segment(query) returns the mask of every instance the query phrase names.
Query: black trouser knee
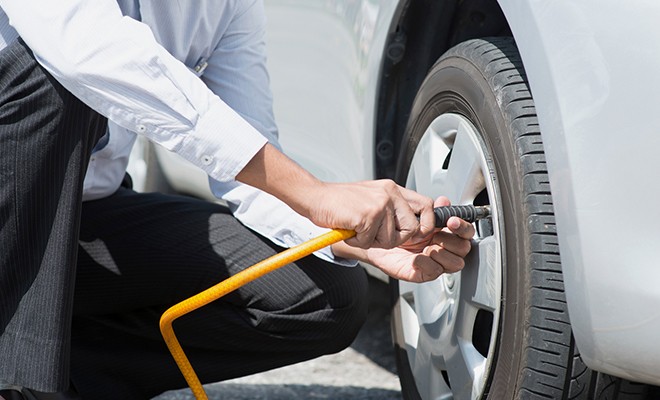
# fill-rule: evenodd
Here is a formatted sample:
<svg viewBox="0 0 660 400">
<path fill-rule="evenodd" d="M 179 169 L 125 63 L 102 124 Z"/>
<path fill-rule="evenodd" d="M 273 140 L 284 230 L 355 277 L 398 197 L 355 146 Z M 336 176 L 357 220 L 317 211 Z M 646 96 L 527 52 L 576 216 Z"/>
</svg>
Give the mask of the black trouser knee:
<svg viewBox="0 0 660 400">
<path fill-rule="evenodd" d="M 186 383 L 168 351 L 158 328 L 159 319 L 165 309 L 282 250 L 244 226 L 231 215 L 227 209 L 216 204 L 185 197 L 150 193 L 140 194 L 121 187 L 112 197 L 84 203 L 73 335 L 73 380 L 80 393 L 97 399 L 110 398 L 135 399 L 150 398 L 164 391 L 184 387 Z M 365 272 L 360 267 L 350 268 L 327 263 L 314 256 L 310 256 L 272 272 L 199 309 L 176 320 L 173 325 L 176 335 L 202 382 L 214 382 L 255 373 L 339 351 L 350 344 L 366 318 L 368 285 Z"/>
</svg>

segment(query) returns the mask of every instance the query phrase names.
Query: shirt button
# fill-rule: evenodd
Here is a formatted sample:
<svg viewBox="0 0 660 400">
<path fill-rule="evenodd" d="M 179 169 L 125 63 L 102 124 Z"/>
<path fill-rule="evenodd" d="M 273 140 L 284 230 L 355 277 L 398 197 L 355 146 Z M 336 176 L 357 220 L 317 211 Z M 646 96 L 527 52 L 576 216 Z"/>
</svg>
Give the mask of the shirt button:
<svg viewBox="0 0 660 400">
<path fill-rule="evenodd" d="M 138 133 L 144 133 L 146 130 L 146 126 L 141 124 L 136 126 L 136 129 Z"/>
<path fill-rule="evenodd" d="M 203 164 L 208 166 L 209 165 L 213 162 L 213 158 L 211 156 L 207 155 L 203 155 L 201 158 L 201 160 Z"/>
</svg>

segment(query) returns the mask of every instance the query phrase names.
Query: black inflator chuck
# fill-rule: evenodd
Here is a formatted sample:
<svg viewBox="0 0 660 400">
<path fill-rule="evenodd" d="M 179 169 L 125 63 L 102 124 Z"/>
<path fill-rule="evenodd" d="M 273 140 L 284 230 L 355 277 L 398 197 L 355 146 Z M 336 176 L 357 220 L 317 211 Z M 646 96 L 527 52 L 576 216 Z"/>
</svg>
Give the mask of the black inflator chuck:
<svg viewBox="0 0 660 400">
<path fill-rule="evenodd" d="M 475 222 L 490 216 L 490 206 L 459 205 L 447 206 L 434 208 L 435 220 L 435 228 L 441 228 L 445 227 L 449 218 L 453 216 L 456 216 L 468 222 Z"/>
</svg>

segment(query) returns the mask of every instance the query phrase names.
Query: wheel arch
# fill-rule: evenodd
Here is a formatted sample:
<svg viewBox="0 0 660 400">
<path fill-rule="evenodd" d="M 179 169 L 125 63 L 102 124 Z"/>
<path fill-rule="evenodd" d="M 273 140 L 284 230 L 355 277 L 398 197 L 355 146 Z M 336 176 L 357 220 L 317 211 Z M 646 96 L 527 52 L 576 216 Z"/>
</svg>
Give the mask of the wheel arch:
<svg viewBox="0 0 660 400">
<path fill-rule="evenodd" d="M 401 143 L 414 98 L 426 74 L 441 55 L 454 45 L 469 39 L 490 36 L 511 36 L 511 31 L 503 12 L 496 0 L 459 0 L 425 1 L 405 0 L 400 3 L 392 21 L 384 48 L 378 90 L 378 99 L 375 116 L 375 160 L 376 176 L 384 178 L 393 178 Z"/>
</svg>

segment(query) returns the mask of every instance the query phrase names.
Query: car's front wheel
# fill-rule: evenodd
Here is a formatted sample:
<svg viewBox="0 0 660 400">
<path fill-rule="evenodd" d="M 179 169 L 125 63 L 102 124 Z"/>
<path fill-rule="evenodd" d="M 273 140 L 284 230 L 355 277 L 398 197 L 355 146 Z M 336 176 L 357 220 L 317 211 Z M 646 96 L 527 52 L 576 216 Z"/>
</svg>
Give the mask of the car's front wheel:
<svg viewBox="0 0 660 400">
<path fill-rule="evenodd" d="M 478 223 L 472 250 L 461 273 L 443 275 L 433 282 L 418 284 L 393 281 L 393 332 L 403 393 L 406 399 L 492 399 L 503 400 L 525 398 L 565 399 L 618 398 L 601 396 L 612 387 L 599 388 L 590 371 L 584 369 L 575 350 L 566 306 L 550 189 L 542 142 L 533 101 L 514 41 L 510 37 L 468 41 L 455 47 L 442 56 L 426 77 L 414 102 L 398 165 L 397 179 L 406 186 L 432 197 L 445 194 L 455 204 L 491 205 L 492 219 Z M 628 385 L 633 399 L 643 396 L 644 386 Z"/>
</svg>

